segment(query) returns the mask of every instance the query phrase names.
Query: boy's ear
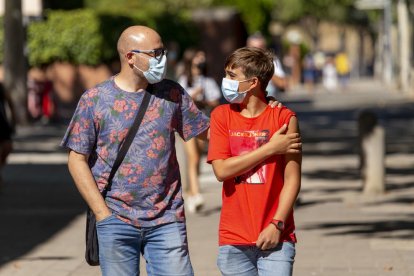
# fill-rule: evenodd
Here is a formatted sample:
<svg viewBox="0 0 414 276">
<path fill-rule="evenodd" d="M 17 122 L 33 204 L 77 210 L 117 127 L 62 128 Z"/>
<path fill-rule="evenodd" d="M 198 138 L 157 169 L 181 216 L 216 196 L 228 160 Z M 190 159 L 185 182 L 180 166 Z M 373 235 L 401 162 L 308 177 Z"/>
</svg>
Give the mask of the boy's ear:
<svg viewBox="0 0 414 276">
<path fill-rule="evenodd" d="M 254 88 L 259 87 L 260 87 L 261 83 L 260 85 L 260 81 L 257 77 L 253 77 L 255 78 L 252 78 L 253 84 L 252 84 Z"/>
</svg>

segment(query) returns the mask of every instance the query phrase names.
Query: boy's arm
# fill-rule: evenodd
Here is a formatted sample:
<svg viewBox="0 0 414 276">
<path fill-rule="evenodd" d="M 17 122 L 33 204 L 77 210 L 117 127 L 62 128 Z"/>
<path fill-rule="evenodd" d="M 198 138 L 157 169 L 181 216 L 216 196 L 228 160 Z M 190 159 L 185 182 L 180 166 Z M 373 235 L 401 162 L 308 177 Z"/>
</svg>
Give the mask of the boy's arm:
<svg viewBox="0 0 414 276">
<path fill-rule="evenodd" d="M 79 192 L 95 215 L 97 222 L 111 215 L 111 212 L 107 206 L 102 196 L 97 187 L 87 161 L 88 159 L 88 155 L 78 153 L 70 149 L 68 160 L 68 167 L 71 175 Z"/>
<path fill-rule="evenodd" d="M 284 182 L 284 185 L 279 196 L 279 205 L 273 219 L 285 222 L 292 210 L 300 189 L 301 183 L 301 169 L 302 153 L 298 154 L 286 154 L 285 158 L 286 162 Z M 269 223 L 269 224 L 260 234 L 256 243 L 257 247 L 263 250 L 275 247 L 279 241 L 281 232 L 274 225 Z M 289 124 L 289 132 L 299 133 L 298 123 L 296 118 L 292 117 Z"/>
<path fill-rule="evenodd" d="M 216 176 L 217 180 L 221 182 L 228 179 L 242 174 L 250 170 L 268 158 L 276 154 L 295 153 L 301 152 L 300 135 L 292 130 L 287 134 L 282 134 L 287 130 L 287 125 L 283 125 L 271 138 L 270 141 L 257 149 L 243 155 L 230 157 L 226 159 L 217 159 L 212 161 L 213 169 Z"/>
</svg>

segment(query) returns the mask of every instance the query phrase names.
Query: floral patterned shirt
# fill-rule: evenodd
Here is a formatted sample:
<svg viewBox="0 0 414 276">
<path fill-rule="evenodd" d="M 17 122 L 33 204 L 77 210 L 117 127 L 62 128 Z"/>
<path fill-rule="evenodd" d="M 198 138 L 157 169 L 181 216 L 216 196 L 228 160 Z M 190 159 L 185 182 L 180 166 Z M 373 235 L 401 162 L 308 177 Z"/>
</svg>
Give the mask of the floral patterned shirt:
<svg viewBox="0 0 414 276">
<path fill-rule="evenodd" d="M 166 223 L 185 220 L 183 203 L 181 182 L 175 147 L 175 131 L 186 141 L 206 130 L 209 126 L 209 119 L 196 107 L 191 98 L 183 88 L 175 82 L 168 80 L 153 85 L 149 105 L 139 129 L 122 163 L 113 178 L 111 188 L 105 199 L 108 206 L 119 218 L 138 227 L 148 227 Z M 87 91 L 82 95 L 62 142 L 61 146 L 68 148 L 76 152 L 89 155 L 89 165 L 99 190 L 103 191 L 120 147 L 132 125 L 145 93 L 123 91 L 116 85 L 113 77 L 108 80 Z"/>
</svg>

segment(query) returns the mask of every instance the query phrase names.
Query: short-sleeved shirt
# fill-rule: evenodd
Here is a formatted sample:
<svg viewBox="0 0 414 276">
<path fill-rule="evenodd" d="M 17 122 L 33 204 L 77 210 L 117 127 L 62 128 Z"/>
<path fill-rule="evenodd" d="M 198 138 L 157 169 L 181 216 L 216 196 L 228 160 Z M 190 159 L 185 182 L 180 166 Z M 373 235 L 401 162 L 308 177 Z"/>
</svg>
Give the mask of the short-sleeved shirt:
<svg viewBox="0 0 414 276">
<path fill-rule="evenodd" d="M 276 155 L 269 158 L 249 171 L 237 177 L 223 181 L 222 198 L 222 206 L 219 229 L 219 245 L 250 245 L 255 244 L 259 235 L 263 229 L 267 227 L 275 214 L 278 207 L 280 194 L 284 184 L 284 171 L 286 165 L 284 155 Z M 240 114 L 235 104 L 229 105 L 222 105 L 214 109 L 211 115 L 210 141 L 207 159 L 209 163 L 220 159 L 224 160 L 233 156 L 239 156 L 254 150 L 266 143 L 278 129 L 289 122 L 294 113 L 285 107 L 281 108 L 272 108 L 268 106 L 257 118 L 246 118 Z M 283 241 L 296 242 L 295 228 L 292 211 L 285 222 L 286 226 L 281 235 Z"/>
<path fill-rule="evenodd" d="M 178 221 L 184 221 L 184 213 L 180 175 L 175 148 L 175 131 L 186 141 L 206 130 L 209 126 L 209 119 L 196 107 L 191 98 L 178 83 L 168 80 L 163 81 L 152 86 L 150 103 L 137 133 L 122 163 L 113 178 L 111 188 L 107 193 L 105 200 L 109 208 L 121 219 L 138 227 L 149 227 L 161 224 Z M 110 172 L 120 147 L 133 123 L 137 112 L 143 100 L 144 92 L 130 92 L 124 91 L 117 86 L 113 77 L 108 80 L 85 92 L 79 102 L 61 145 L 79 153 L 89 155 L 89 166 L 100 192 L 107 185 Z"/>
</svg>

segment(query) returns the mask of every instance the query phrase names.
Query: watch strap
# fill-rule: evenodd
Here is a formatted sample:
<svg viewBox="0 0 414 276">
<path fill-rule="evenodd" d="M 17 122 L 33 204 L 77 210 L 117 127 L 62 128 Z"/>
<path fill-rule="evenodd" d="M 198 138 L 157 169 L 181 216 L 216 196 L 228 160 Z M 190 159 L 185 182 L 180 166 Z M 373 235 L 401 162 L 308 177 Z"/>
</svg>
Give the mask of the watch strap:
<svg viewBox="0 0 414 276">
<path fill-rule="evenodd" d="M 276 228 L 277 229 L 281 231 L 284 231 L 285 227 L 285 225 L 284 221 L 275 219 L 272 219 L 270 223 L 274 225 Z"/>
</svg>

